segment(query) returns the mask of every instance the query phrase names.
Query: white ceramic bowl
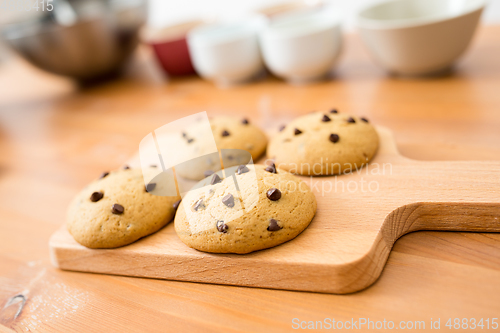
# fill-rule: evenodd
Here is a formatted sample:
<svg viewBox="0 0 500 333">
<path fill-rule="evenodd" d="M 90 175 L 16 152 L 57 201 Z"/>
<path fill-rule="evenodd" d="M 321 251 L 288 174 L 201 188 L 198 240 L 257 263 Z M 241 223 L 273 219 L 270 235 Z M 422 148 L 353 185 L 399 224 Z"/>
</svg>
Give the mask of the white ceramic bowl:
<svg viewBox="0 0 500 333">
<path fill-rule="evenodd" d="M 266 18 L 260 15 L 256 15 L 229 22 L 221 22 L 199 27 L 192 30 L 187 36 L 187 40 L 192 62 L 197 73 L 204 78 L 215 81 L 219 85 L 225 86 L 240 83 L 251 79 L 255 77 L 263 71 L 263 64 L 258 43 L 258 34 L 267 22 Z"/>
<path fill-rule="evenodd" d="M 369 51 L 375 60 L 391 73 L 402 75 L 427 75 L 447 70 L 466 49 L 471 40 L 485 5 L 485 0 L 396 0 L 377 4 L 360 11 L 357 18 L 361 36 Z"/>
<path fill-rule="evenodd" d="M 340 20 L 336 11 L 331 7 L 315 8 L 277 17 L 261 32 L 260 43 L 265 64 L 272 73 L 293 83 L 305 83 L 323 78 L 330 73 L 341 51 L 342 38 L 340 26 Z"/>
</svg>

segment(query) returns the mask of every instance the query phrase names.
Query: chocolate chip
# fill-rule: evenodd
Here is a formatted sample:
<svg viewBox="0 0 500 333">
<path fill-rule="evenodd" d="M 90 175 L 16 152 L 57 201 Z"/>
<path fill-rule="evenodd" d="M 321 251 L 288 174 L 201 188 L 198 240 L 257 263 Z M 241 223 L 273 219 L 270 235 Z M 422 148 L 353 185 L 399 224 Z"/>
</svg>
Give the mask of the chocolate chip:
<svg viewBox="0 0 500 333">
<path fill-rule="evenodd" d="M 241 124 L 248 125 L 249 123 L 248 119 L 244 118 L 241 122 L 243 123 Z"/>
<path fill-rule="evenodd" d="M 221 135 L 223 136 L 221 137 L 225 137 L 230 135 L 230 133 L 226 130 L 224 130 Z"/>
<path fill-rule="evenodd" d="M 195 204 L 193 207 L 195 211 L 198 211 L 200 209 L 205 208 L 205 206 L 202 199 L 199 199 Z"/>
<path fill-rule="evenodd" d="M 331 113 L 337 114 L 338 112 L 338 110 L 337 109 L 334 109 L 330 110 L 330 114 Z"/>
<path fill-rule="evenodd" d="M 234 202 L 234 198 L 232 194 L 228 194 L 222 198 L 222 203 L 228 207 L 233 208 L 235 204 Z"/>
<path fill-rule="evenodd" d="M 177 200 L 177 201 L 173 203 L 173 207 L 176 211 L 179 206 L 181 202 L 181 200 Z"/>
<path fill-rule="evenodd" d="M 228 228 L 227 224 L 225 224 L 223 220 L 218 220 L 216 223 L 217 230 L 222 233 L 227 233 Z"/>
<path fill-rule="evenodd" d="M 109 172 L 104 172 L 100 175 L 99 179 L 105 178 L 105 177 L 109 175 Z"/>
<path fill-rule="evenodd" d="M 326 115 L 324 115 L 321 121 L 324 122 L 328 122 L 332 120 Z"/>
<path fill-rule="evenodd" d="M 247 167 L 246 165 L 241 165 L 237 167 L 236 174 L 238 175 L 242 175 L 240 174 L 246 173 L 250 171 Z"/>
<path fill-rule="evenodd" d="M 284 130 L 286 127 L 285 125 L 281 125 L 279 128 L 279 130 L 280 132 Z"/>
<path fill-rule="evenodd" d="M 355 123 L 356 122 L 354 118 L 351 117 L 347 119 L 347 122 L 350 123 Z"/>
<path fill-rule="evenodd" d="M 205 172 L 204 170 L 204 176 L 205 178 L 210 176 L 215 173 L 213 172 L 215 171 L 210 170 L 206 170 Z"/>
<path fill-rule="evenodd" d="M 146 192 L 151 192 L 155 189 L 156 185 L 156 183 L 148 183 L 145 187 Z"/>
<path fill-rule="evenodd" d="M 151 168 L 155 168 L 158 166 L 154 164 L 151 164 L 150 166 Z"/>
<path fill-rule="evenodd" d="M 182 137 L 185 138 L 187 137 L 187 133 L 183 132 L 182 133 Z"/>
<path fill-rule="evenodd" d="M 294 134 L 296 135 L 300 135 L 298 134 L 304 133 L 302 131 L 296 128 L 295 127 Z"/>
<path fill-rule="evenodd" d="M 369 123 L 368 119 L 367 119 L 363 117 L 364 118 L 359 118 L 364 122 Z"/>
<path fill-rule="evenodd" d="M 277 170 L 275 164 L 275 163 L 270 164 L 272 165 L 267 166 L 264 170 L 268 172 L 277 174 Z"/>
<path fill-rule="evenodd" d="M 281 197 L 281 191 L 279 189 L 275 188 L 272 188 L 267 191 L 267 195 L 268 199 L 273 200 L 271 201 L 276 201 L 280 199 Z"/>
<path fill-rule="evenodd" d="M 193 138 L 189 138 L 187 141 L 187 143 L 191 143 L 195 140 Z"/>
<path fill-rule="evenodd" d="M 231 161 L 235 158 L 231 155 L 228 155 L 227 158 L 230 162 Z"/>
<path fill-rule="evenodd" d="M 339 140 L 339 135 L 335 134 L 331 134 L 329 138 L 330 141 L 334 143 L 337 143 Z"/>
<path fill-rule="evenodd" d="M 266 229 L 269 231 L 277 231 L 283 228 L 278 224 L 278 221 L 274 219 L 270 219 L 268 228 Z"/>
<path fill-rule="evenodd" d="M 122 214 L 124 211 L 124 207 L 122 205 L 118 204 L 113 204 L 112 209 L 112 213 L 115 214 Z"/>
<path fill-rule="evenodd" d="M 218 183 L 222 182 L 222 180 L 219 176 L 218 174 L 213 174 L 210 184 L 213 185 L 217 184 Z"/>
<path fill-rule="evenodd" d="M 93 192 L 90 197 L 90 200 L 93 202 L 97 202 L 102 199 L 104 195 L 103 192 L 99 191 L 100 192 Z"/>
<path fill-rule="evenodd" d="M 123 168 L 123 170 L 127 170 L 131 168 L 127 165 L 126 164 Z"/>
</svg>

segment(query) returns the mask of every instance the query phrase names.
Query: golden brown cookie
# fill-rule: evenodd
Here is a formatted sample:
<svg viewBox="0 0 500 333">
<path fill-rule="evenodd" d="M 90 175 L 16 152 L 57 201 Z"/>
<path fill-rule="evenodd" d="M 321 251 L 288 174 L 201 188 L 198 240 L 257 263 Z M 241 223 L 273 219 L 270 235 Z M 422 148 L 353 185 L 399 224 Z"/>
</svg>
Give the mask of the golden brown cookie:
<svg viewBox="0 0 500 333">
<path fill-rule="evenodd" d="M 123 169 L 106 174 L 103 177 L 94 181 L 81 191 L 72 202 L 68 210 L 67 223 L 67 228 L 77 242 L 89 248 L 114 248 L 126 245 L 157 231 L 173 219 L 175 212 L 174 203 L 180 199 L 179 197 L 170 197 L 156 196 L 148 192 L 160 191 L 165 184 L 150 183 L 145 187 L 141 169 Z M 155 169 L 151 168 L 145 172 L 157 173 Z"/>
<path fill-rule="evenodd" d="M 292 173 L 311 176 L 330 175 L 350 172 L 360 168 L 370 161 L 376 153 L 379 143 L 379 138 L 375 129 L 366 119 L 344 114 L 333 112 L 315 112 L 300 117 L 287 124 L 269 143 L 267 153 L 269 158 L 274 159 L 277 166 Z"/>
<path fill-rule="evenodd" d="M 316 212 L 316 200 L 306 183 L 286 171 L 277 169 L 277 173 L 273 172 L 273 168 L 260 165 L 241 166 L 224 170 L 227 175 L 236 169 L 235 175 L 222 178 L 222 171 L 199 183 L 197 188 L 189 192 L 183 199 L 175 218 L 175 230 L 182 241 L 189 246 L 201 251 L 219 253 L 247 253 L 276 246 L 294 238 L 302 232 L 310 223 Z"/>
<path fill-rule="evenodd" d="M 228 149 L 245 151 L 249 153 L 254 162 L 264 153 L 267 143 L 267 138 L 263 131 L 253 124 L 247 119 L 242 119 L 224 116 L 217 116 L 210 119 L 210 123 L 214 139 L 218 150 L 228 150 Z M 192 155 L 202 156 L 210 153 L 211 145 L 212 140 L 203 136 L 204 131 L 199 131 L 198 126 L 202 126 L 205 124 L 195 124 L 191 128 L 187 128 L 183 134 L 185 139 L 182 143 L 181 149 Z M 217 171 L 221 169 L 221 165 L 218 156 L 210 156 L 210 157 L 198 159 L 195 163 L 189 163 L 176 167 L 177 174 L 186 179 L 197 180 L 203 179 L 206 171 Z M 223 156 L 225 168 L 241 164 L 245 164 L 249 162 L 249 154 L 234 151 L 229 153 L 229 156 Z"/>
</svg>

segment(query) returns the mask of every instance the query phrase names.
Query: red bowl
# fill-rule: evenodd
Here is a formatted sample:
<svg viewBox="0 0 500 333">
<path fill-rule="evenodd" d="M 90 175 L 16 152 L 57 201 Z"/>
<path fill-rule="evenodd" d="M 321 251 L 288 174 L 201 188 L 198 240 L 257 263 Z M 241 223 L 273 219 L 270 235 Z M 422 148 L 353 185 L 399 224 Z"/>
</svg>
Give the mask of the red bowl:
<svg viewBox="0 0 500 333">
<path fill-rule="evenodd" d="M 191 21 L 158 29 L 146 28 L 142 34 L 144 43 L 151 46 L 161 66 L 166 73 L 171 76 L 179 76 L 196 74 L 191 61 L 186 38 L 187 33 L 193 28 L 203 23 L 200 21 Z"/>
</svg>

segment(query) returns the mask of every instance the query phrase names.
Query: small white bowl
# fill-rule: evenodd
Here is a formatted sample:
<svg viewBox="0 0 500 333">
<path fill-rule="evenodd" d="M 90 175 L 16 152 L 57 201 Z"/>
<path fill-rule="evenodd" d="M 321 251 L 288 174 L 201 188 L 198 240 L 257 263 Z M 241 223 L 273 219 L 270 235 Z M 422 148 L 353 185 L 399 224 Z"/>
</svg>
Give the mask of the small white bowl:
<svg viewBox="0 0 500 333">
<path fill-rule="evenodd" d="M 192 62 L 197 73 L 204 78 L 215 81 L 218 85 L 225 86 L 241 83 L 256 77 L 263 72 L 263 64 L 258 43 L 258 35 L 260 31 L 267 23 L 267 19 L 261 15 L 256 15 L 233 21 L 229 21 L 216 23 L 195 28 L 188 33 L 187 40 Z"/>
<path fill-rule="evenodd" d="M 394 0 L 370 6 L 359 12 L 357 19 L 361 36 L 373 58 L 388 71 L 393 74 L 402 75 L 426 75 L 438 73 L 449 69 L 458 57 L 463 54 L 470 42 L 478 23 L 486 2 L 482 0 Z"/>
<path fill-rule="evenodd" d="M 305 83 L 326 77 L 332 70 L 341 50 L 342 38 L 338 13 L 331 6 L 325 6 L 320 8 L 301 11 L 276 17 L 261 33 L 260 42 L 265 64 L 272 73 L 287 80 L 292 83 Z"/>
</svg>

